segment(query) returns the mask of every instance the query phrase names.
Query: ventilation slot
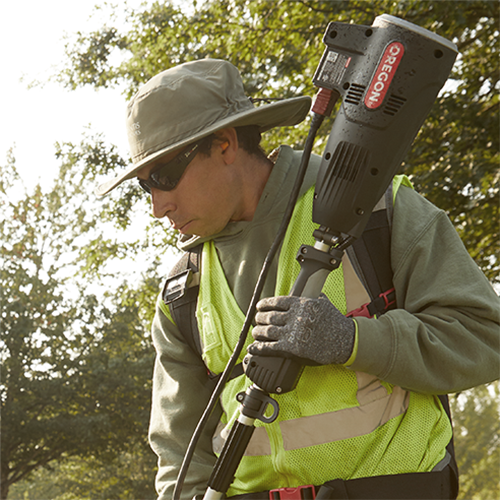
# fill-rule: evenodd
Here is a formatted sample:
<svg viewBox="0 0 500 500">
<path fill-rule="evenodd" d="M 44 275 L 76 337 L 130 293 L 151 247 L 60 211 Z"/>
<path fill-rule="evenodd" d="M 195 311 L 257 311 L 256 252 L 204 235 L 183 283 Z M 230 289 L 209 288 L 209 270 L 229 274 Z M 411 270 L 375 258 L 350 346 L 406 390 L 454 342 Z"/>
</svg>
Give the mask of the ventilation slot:
<svg viewBox="0 0 500 500">
<path fill-rule="evenodd" d="M 359 172 L 366 165 L 369 153 L 367 149 L 357 145 L 343 141 L 341 141 L 337 147 L 330 163 L 329 168 L 333 178 L 344 180 L 348 182 L 355 182 Z"/>
<path fill-rule="evenodd" d="M 399 97 L 391 94 L 386 104 L 384 109 L 384 113 L 393 116 L 396 114 L 406 101 L 406 99 L 402 97 Z"/>
<path fill-rule="evenodd" d="M 362 97 L 365 91 L 366 87 L 361 85 L 355 84 L 351 84 L 351 85 L 345 99 L 345 102 L 352 104 L 357 105 L 361 102 Z"/>
</svg>

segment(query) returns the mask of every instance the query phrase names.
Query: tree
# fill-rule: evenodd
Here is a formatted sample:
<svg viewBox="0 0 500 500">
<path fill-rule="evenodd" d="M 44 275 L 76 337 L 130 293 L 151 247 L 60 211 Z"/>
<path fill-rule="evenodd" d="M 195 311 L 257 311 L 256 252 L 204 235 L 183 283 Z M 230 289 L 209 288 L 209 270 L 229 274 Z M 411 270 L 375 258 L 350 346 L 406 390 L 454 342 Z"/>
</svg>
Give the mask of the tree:
<svg viewBox="0 0 500 500">
<path fill-rule="evenodd" d="M 158 498 L 154 489 L 153 477 L 156 465 L 156 457 L 152 451 L 147 448 L 138 448 L 132 453 L 123 453 L 110 460 L 103 460 L 96 457 L 74 457 L 59 461 L 55 461 L 50 467 L 38 469 L 29 478 L 14 485 L 9 494 L 9 500 L 80 500 L 84 499 L 99 500 L 152 500 Z"/>
<path fill-rule="evenodd" d="M 314 95 L 312 76 L 323 51 L 322 34 L 331 20 L 370 25 L 377 14 L 386 13 L 400 17 L 456 42 L 461 53 L 451 76 L 452 87 L 440 96 L 400 171 L 410 176 L 419 192 L 447 211 L 472 256 L 491 282 L 499 282 L 498 240 L 499 149 L 498 98 L 498 47 L 499 3 L 487 1 L 457 1 L 383 0 L 378 2 L 314 0 L 277 0 L 218 0 L 198 3 L 192 0 L 192 12 L 186 13 L 168 3 L 156 3 L 137 11 L 128 12 L 129 29 L 122 33 L 110 26 L 89 34 L 79 33 L 76 43 L 67 45 L 68 63 L 57 78 L 71 88 L 86 85 L 97 87 L 126 84 L 129 97 L 148 79 L 162 70 L 183 62 L 207 57 L 228 59 L 241 69 L 248 95 L 267 97 L 288 97 L 300 94 Z M 285 143 L 300 147 L 306 135 L 307 121 L 292 130 L 276 130 L 266 134 L 265 146 Z M 320 155 L 331 124 L 328 120 L 319 132 L 316 148 Z"/>
<path fill-rule="evenodd" d="M 256 97 L 284 98 L 302 94 L 315 95 L 312 78 L 323 51 L 322 36 L 328 23 L 334 21 L 370 25 L 378 14 L 387 13 L 407 20 L 435 32 L 457 44 L 460 53 L 450 78 L 450 85 L 441 93 L 400 170 L 410 176 L 418 191 L 447 212 L 472 256 L 492 283 L 500 282 L 498 257 L 499 187 L 499 70 L 498 45 L 500 4 L 488 1 L 460 1 L 382 0 L 377 2 L 312 0 L 224 0 L 197 2 L 193 0 L 191 10 L 185 12 L 168 3 L 158 2 L 128 14 L 129 27 L 123 31 L 107 26 L 93 33 L 80 33 L 76 42 L 67 45 L 67 67 L 57 76 L 62 83 L 71 88 L 87 85 L 98 87 L 125 85 L 127 97 L 131 97 L 143 83 L 160 71 L 184 62 L 206 57 L 228 59 L 241 70 L 247 94 Z M 463 406 L 454 408 L 459 460 L 464 478 L 462 495 L 494 495 L 498 478 L 484 471 L 496 471 L 497 444 L 481 445 L 476 455 L 481 472 L 467 461 L 469 439 L 485 442 L 489 426 L 496 425 L 490 397 L 481 387 L 470 394 Z M 268 132 L 263 139 L 265 149 L 284 142 L 300 149 L 306 136 L 309 120 L 295 128 Z M 321 154 L 333 120 L 326 120 L 317 137 L 315 152 Z M 124 186 L 121 195 L 133 207 L 132 187 Z M 478 411 L 480 419 L 464 418 L 465 414 L 472 415 L 472 406 Z M 474 423 L 481 420 L 481 429 Z"/>
<path fill-rule="evenodd" d="M 470 500 L 486 500 L 500 497 L 500 424 L 499 383 L 496 382 L 488 386 L 481 386 L 468 391 L 451 399 L 451 404 L 455 434 L 455 446 L 460 475 L 460 492 L 459 499 Z"/>
<path fill-rule="evenodd" d="M 109 291 L 99 289 L 90 278 L 107 272 L 102 254 L 124 258 L 123 249 L 131 247 L 111 237 L 103 240 L 103 233 L 110 230 L 98 220 L 89 196 L 92 177 L 87 166 L 94 161 L 101 161 L 100 152 L 110 161 L 117 160 L 112 149 L 103 151 L 101 141 L 92 143 L 84 141 L 80 147 L 59 148 L 58 155 L 63 160 L 59 175 L 50 191 L 44 193 L 38 185 L 30 195 L 22 191 L 13 156 L 0 168 L 1 244 L 0 250 L 1 370 L 1 498 L 6 499 L 11 485 L 29 476 L 32 471 L 68 457 L 93 457 L 103 463 L 116 460 L 125 453 L 132 454 L 138 449 L 149 450 L 146 440 L 150 403 L 150 381 L 154 356 L 148 333 L 158 287 L 155 262 L 151 261 L 144 278 L 131 286 L 120 281 Z"/>
</svg>

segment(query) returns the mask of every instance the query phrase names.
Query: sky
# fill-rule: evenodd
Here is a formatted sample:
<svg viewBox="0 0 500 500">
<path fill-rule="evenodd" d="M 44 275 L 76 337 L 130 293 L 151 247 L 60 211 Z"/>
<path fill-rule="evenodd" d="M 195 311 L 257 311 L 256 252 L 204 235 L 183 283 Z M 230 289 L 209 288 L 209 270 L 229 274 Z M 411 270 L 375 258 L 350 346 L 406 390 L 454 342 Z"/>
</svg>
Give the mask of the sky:
<svg viewBox="0 0 500 500">
<path fill-rule="evenodd" d="M 73 91 L 67 90 L 60 84 L 49 81 L 65 59 L 64 50 L 65 42 L 64 37 L 74 35 L 77 31 L 86 32 L 99 28 L 105 23 L 103 15 L 91 16 L 95 5 L 105 3 L 100 0 L 17 0 L 9 2 L 3 1 L 0 13 L 0 39 L 1 55 L 0 92 L 2 116 L 0 123 L 0 161 L 5 165 L 7 152 L 13 147 L 17 168 L 28 189 L 40 181 L 43 186 L 48 186 L 57 173 L 58 164 L 54 155 L 56 142 L 79 142 L 84 131 L 89 130 L 94 133 L 102 133 L 106 142 L 116 145 L 123 156 L 129 157 L 124 122 L 126 102 L 121 89 L 102 89 L 97 91 L 89 87 Z M 141 5 L 142 0 L 127 0 L 132 7 Z M 37 81 L 44 84 L 28 89 L 30 83 Z"/>
<path fill-rule="evenodd" d="M 48 192 L 57 176 L 60 163 L 55 157 L 55 143 L 71 142 L 77 144 L 82 140 L 82 134 L 89 131 L 93 134 L 100 133 L 107 144 L 114 144 L 124 158 L 129 159 L 129 152 L 125 124 L 126 99 L 123 94 L 123 89 L 117 88 L 95 90 L 90 87 L 69 90 L 50 79 L 64 66 L 66 37 L 74 37 L 77 32 L 87 33 L 103 27 L 110 18 L 95 9 L 95 5 L 104 5 L 106 0 L 19 0 L 8 2 L 4 0 L 0 8 L 0 45 L 1 49 L 0 80 L 0 107 L 2 114 L 0 126 L 0 165 L 5 165 L 8 151 L 13 148 L 17 169 L 29 194 L 38 183 Z M 160 272 L 166 274 L 177 258 L 171 249 L 166 249 Z M 126 0 L 130 8 L 137 8 L 143 4 L 150 4 L 153 0 Z M 124 276 L 124 262 L 113 262 L 117 276 Z M 10 195 L 13 199 L 24 196 L 22 190 L 14 190 Z M 150 215 L 145 212 L 142 219 L 138 218 L 138 224 L 143 226 Z M 178 5 L 189 5 L 192 0 L 172 0 Z M 129 269 L 140 273 L 142 269 L 135 262 Z M 32 82 L 42 82 L 39 85 L 29 87 Z M 120 28 L 120 23 L 113 22 L 114 27 Z M 120 1 L 122 7 L 126 1 Z"/>
</svg>

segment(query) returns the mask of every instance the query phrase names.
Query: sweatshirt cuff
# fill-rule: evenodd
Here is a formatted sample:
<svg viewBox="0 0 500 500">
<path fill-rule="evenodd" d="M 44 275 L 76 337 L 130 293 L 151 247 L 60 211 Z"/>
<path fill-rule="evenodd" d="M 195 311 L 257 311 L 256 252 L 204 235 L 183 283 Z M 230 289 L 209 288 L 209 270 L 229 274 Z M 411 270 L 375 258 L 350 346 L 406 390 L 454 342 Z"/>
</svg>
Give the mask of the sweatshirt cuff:
<svg viewBox="0 0 500 500">
<path fill-rule="evenodd" d="M 355 338 L 354 343 L 353 350 L 350 357 L 349 358 L 343 365 L 343 366 L 348 367 L 355 361 L 357 355 L 358 347 L 358 326 L 356 320 L 353 319 L 355 326 Z"/>
</svg>

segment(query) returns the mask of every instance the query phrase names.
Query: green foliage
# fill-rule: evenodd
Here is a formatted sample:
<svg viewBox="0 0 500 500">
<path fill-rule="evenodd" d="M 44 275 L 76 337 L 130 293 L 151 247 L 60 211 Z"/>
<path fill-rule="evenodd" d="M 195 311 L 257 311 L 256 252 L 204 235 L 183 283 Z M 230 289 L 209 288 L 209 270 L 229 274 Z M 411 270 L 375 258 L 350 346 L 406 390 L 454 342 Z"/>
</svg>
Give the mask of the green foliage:
<svg viewBox="0 0 500 500">
<path fill-rule="evenodd" d="M 96 218 L 95 205 L 89 197 L 96 170 L 91 168 L 92 162 L 101 162 L 102 153 L 108 160 L 113 157 L 112 151 L 102 152 L 100 144 L 84 142 L 80 148 L 70 147 L 64 155 L 60 150 L 61 170 L 52 189 L 44 193 L 39 185 L 29 194 L 23 192 L 12 154 L 0 169 L 1 243 L 0 251 L 1 371 L 1 498 L 6 498 L 11 485 L 29 476 L 32 471 L 65 457 L 92 457 L 104 463 L 148 449 L 146 440 L 150 403 L 150 382 L 154 355 L 148 332 L 152 318 L 159 279 L 155 272 L 155 261 L 150 262 L 147 277 L 130 286 L 120 282 L 108 291 L 101 291 L 91 279 L 101 271 L 106 276 L 104 262 L 95 263 L 94 253 L 96 245 L 85 248 L 86 240 L 98 241 L 104 231 L 110 231 Z M 118 244 L 111 238 L 109 258 L 124 257 L 117 254 Z"/>
<path fill-rule="evenodd" d="M 68 485 L 60 500 L 81 500 L 85 498 L 92 500 L 108 500 L 112 499 L 127 500 L 153 500 L 157 498 L 154 486 L 154 479 L 157 458 L 146 442 L 146 433 L 143 433 L 144 442 L 142 447 L 135 447 L 132 453 L 124 453 L 120 455 L 113 461 L 105 461 L 94 459 L 90 461 L 76 460 L 71 471 L 65 470 L 61 471 L 61 482 Z M 81 477 L 81 470 L 87 471 L 85 477 Z M 66 469 L 68 464 L 64 464 Z"/>
<path fill-rule="evenodd" d="M 6 498 L 10 484 L 15 498 L 64 500 L 110 498 L 152 498 L 153 456 L 146 445 L 152 354 L 148 333 L 157 293 L 159 271 L 166 249 L 175 243 L 174 231 L 143 217 L 147 201 L 134 182 L 124 183 L 99 203 L 92 195 L 93 186 L 127 164 L 101 137 L 84 137 L 81 143 L 57 145 L 56 157 L 62 166 L 52 189 L 46 192 L 39 187 L 12 200 L 20 185 L 12 155 L 0 170 L 0 229 L 3 235 L 0 257 L 0 292 L 2 381 L 0 387 L 2 410 L 2 498 Z M 254 97 L 286 98 L 301 94 L 315 96 L 312 78 L 323 51 L 322 36 L 330 20 L 369 25 L 378 14 L 389 13 L 429 29 L 457 43 L 461 55 L 454 68 L 450 87 L 441 94 L 400 170 L 410 175 L 418 190 L 448 212 L 472 256 L 491 281 L 499 282 L 498 241 L 499 140 L 498 113 L 498 47 L 499 3 L 486 1 L 442 1 L 216 0 L 193 3 L 188 13 L 167 2 L 158 2 L 135 11 L 125 9 L 128 26 L 120 33 L 110 12 L 110 24 L 92 33 L 78 33 L 75 43 L 67 43 L 68 65 L 57 78 L 69 87 L 125 85 L 128 98 L 154 74 L 180 63 L 206 57 L 227 59 L 241 69 L 247 93 Z M 462 498 L 498 498 L 498 383 L 493 394 L 481 387 L 453 402 L 457 453 L 462 475 Z M 284 142 L 300 149 L 307 134 L 309 119 L 295 128 L 268 131 L 262 144 L 269 150 Z M 316 141 L 315 153 L 321 154 L 333 122 L 326 119 Z M 125 271 L 131 267 L 141 268 L 135 276 Z"/>
<path fill-rule="evenodd" d="M 175 232 L 170 228 L 165 228 L 151 217 L 146 220 L 144 214 L 149 210 L 149 201 L 137 184 L 128 182 L 120 186 L 104 199 L 96 199 L 93 193 L 97 184 L 126 166 L 126 162 L 117 154 L 113 146 L 108 147 L 100 135 L 94 136 L 85 135 L 79 144 L 66 143 L 56 145 L 56 158 L 61 161 L 59 177 L 50 196 L 54 196 L 69 209 L 73 211 L 72 222 L 83 237 L 75 242 L 73 249 L 77 254 L 74 259 L 86 279 L 112 277 L 116 271 L 107 269 L 106 264 L 111 258 L 123 260 L 130 256 L 148 252 L 147 258 L 143 258 L 142 262 L 149 260 L 153 269 L 158 266 L 165 247 L 174 246 L 176 239 Z M 150 252 L 153 247 L 156 252 Z M 140 230 L 136 231 L 139 224 Z"/>
<path fill-rule="evenodd" d="M 95 457 L 82 458 L 78 457 L 63 459 L 53 463 L 50 467 L 39 469 L 26 480 L 18 483 L 12 487 L 9 496 L 9 500 L 113 500 L 152 500 L 156 498 L 154 487 L 153 476 L 156 465 L 156 457 L 149 447 L 145 446 L 140 448 L 136 448 L 133 453 L 124 453 L 111 460 L 100 460 Z"/>
<path fill-rule="evenodd" d="M 496 382 L 488 386 L 481 386 L 471 390 L 451 400 L 451 404 L 455 434 L 455 445 L 457 461 L 460 473 L 460 489 L 459 500 L 487 500 L 500 497 L 500 384 Z"/>
<path fill-rule="evenodd" d="M 103 86 L 126 84 L 129 97 L 148 79 L 162 70 L 183 62 L 206 57 L 228 59 L 242 71 L 247 94 L 256 97 L 288 97 L 300 94 L 313 96 L 316 92 L 312 84 L 312 77 L 323 51 L 322 36 L 329 21 L 370 25 L 376 16 L 385 13 L 400 17 L 437 33 L 457 43 L 461 54 L 451 75 L 452 89 L 441 94 L 401 169 L 412 178 L 419 192 L 447 211 L 469 251 L 491 282 L 500 281 L 498 254 L 499 188 L 498 49 L 499 3 L 490 1 L 460 1 L 382 0 L 375 2 L 358 0 L 342 1 L 320 0 L 216 0 L 192 3 L 193 9 L 186 13 L 168 3 L 158 2 L 128 14 L 128 29 L 121 33 L 106 26 L 94 33 L 80 34 L 76 43 L 67 45 L 68 65 L 58 79 L 72 88 L 82 85 Z M 268 150 L 283 142 L 300 148 L 307 134 L 308 119 L 295 129 L 276 129 L 266 134 L 264 145 Z M 327 120 L 317 138 L 315 151 L 320 154 L 332 122 Z"/>
</svg>

